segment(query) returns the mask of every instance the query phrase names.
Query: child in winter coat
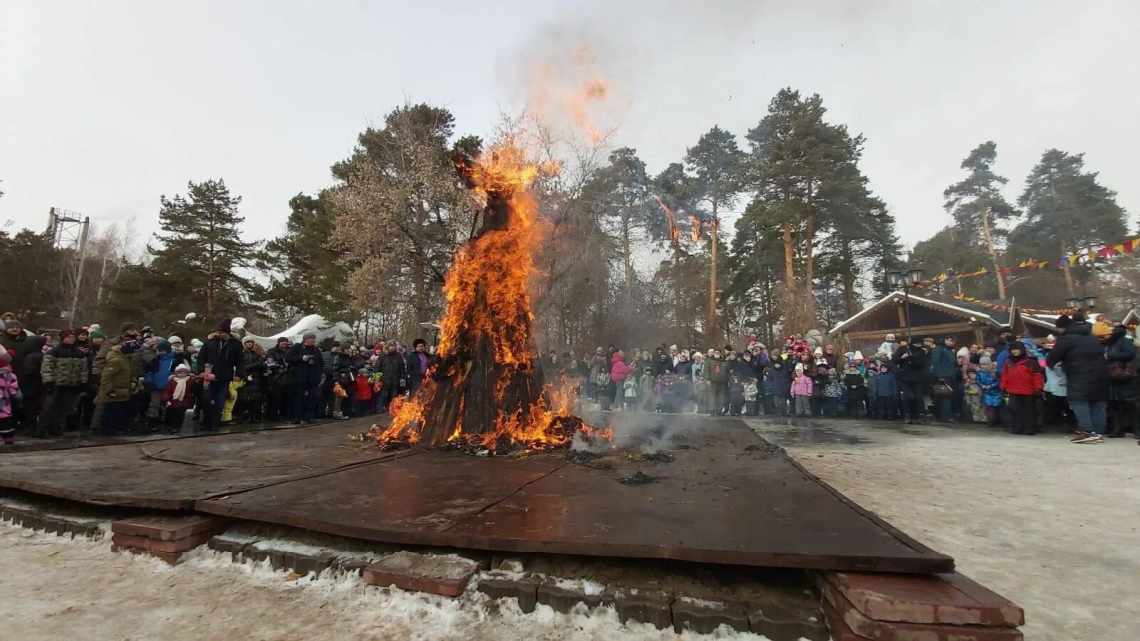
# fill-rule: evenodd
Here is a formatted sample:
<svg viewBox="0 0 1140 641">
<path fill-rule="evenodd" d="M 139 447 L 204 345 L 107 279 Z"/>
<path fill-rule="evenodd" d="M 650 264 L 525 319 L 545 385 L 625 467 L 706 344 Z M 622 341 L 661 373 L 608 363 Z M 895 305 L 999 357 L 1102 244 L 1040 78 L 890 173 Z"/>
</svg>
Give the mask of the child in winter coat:
<svg viewBox="0 0 1140 641">
<path fill-rule="evenodd" d="M 369 378 L 368 371 L 366 368 L 360 368 L 357 372 L 354 382 L 354 391 L 353 412 L 354 416 L 364 416 L 370 413 L 372 404 L 373 392 L 373 385 Z"/>
<path fill-rule="evenodd" d="M 823 415 L 829 417 L 837 417 L 842 397 L 845 391 L 843 383 L 840 380 L 836 368 L 829 368 L 827 372 L 827 381 L 824 388 L 823 395 Z"/>
<path fill-rule="evenodd" d="M 165 431 L 170 434 L 176 434 L 181 432 L 186 412 L 194 406 L 193 378 L 189 364 L 179 363 L 168 378 L 163 393 L 162 402 L 166 409 L 164 419 Z"/>
<path fill-rule="evenodd" d="M 1009 431 L 1014 434 L 1037 434 L 1036 402 L 1044 387 L 1044 373 L 1036 359 L 1027 356 L 1025 346 L 1020 342 L 1013 342 L 1008 349 L 1009 355 L 1005 362 L 1000 379 L 1000 387 L 1010 398 L 1010 411 L 1013 421 Z"/>
<path fill-rule="evenodd" d="M 744 385 L 737 375 L 732 374 L 727 388 L 729 413 L 732 416 L 740 416 L 743 410 L 745 402 L 744 391 Z"/>
<path fill-rule="evenodd" d="M 812 378 L 813 380 L 813 386 L 811 403 L 811 414 L 814 416 L 822 416 L 824 413 L 825 400 L 824 393 L 829 381 L 828 367 L 825 361 L 817 362 Z"/>
<path fill-rule="evenodd" d="M 638 386 L 636 377 L 631 374 L 626 377 L 623 383 L 624 408 L 630 410 L 635 409 L 637 405 L 637 398 Z"/>
<path fill-rule="evenodd" d="M 642 411 L 653 412 L 657 409 L 656 404 L 657 402 L 654 390 L 655 380 L 652 366 L 645 366 L 640 377 L 640 387 L 638 397 L 640 401 L 640 406 Z"/>
<path fill-rule="evenodd" d="M 984 354 L 979 361 L 979 366 L 975 380 L 982 396 L 982 401 L 989 424 L 994 427 L 1000 423 L 1000 409 L 1003 403 L 1003 395 L 998 383 L 995 366 L 990 356 Z"/>
<path fill-rule="evenodd" d="M 4 348 L 0 346 L 0 434 L 5 444 L 10 444 L 14 441 L 13 412 L 13 404 L 21 399 L 21 392 L 17 378 L 11 367 L 11 356 Z"/>
<path fill-rule="evenodd" d="M 896 418 L 898 407 L 898 390 L 896 376 L 891 363 L 886 360 L 879 360 L 877 367 L 877 372 L 874 378 L 871 390 L 872 405 L 874 418 L 878 420 L 890 420 Z"/>
<path fill-rule="evenodd" d="M 977 370 L 973 369 L 969 369 L 967 373 L 967 380 L 965 390 L 966 417 L 974 423 L 986 423 L 988 418 L 983 400 L 983 394 L 981 389 L 977 382 Z"/>
<path fill-rule="evenodd" d="M 758 416 L 761 403 L 761 397 L 759 388 L 761 382 L 753 378 L 745 379 L 744 386 L 744 391 L 745 413 L 749 416 Z"/>
<path fill-rule="evenodd" d="M 848 364 L 843 380 L 847 393 L 847 417 L 860 418 L 869 415 L 866 405 L 867 393 L 866 382 L 863 375 L 859 371 L 857 363 L 853 361 Z"/>
<path fill-rule="evenodd" d="M 811 404 L 813 393 L 813 380 L 805 371 L 802 362 L 795 365 L 794 377 L 791 386 L 791 391 L 794 401 L 794 410 L 796 416 L 811 416 Z"/>
</svg>

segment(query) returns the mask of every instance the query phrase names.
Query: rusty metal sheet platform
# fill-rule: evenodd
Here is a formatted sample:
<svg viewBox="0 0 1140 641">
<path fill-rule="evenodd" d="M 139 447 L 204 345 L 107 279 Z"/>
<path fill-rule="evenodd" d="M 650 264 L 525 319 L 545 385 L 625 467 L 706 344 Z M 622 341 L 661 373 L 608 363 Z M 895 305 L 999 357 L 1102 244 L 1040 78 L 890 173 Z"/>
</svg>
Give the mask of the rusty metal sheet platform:
<svg viewBox="0 0 1140 641">
<path fill-rule="evenodd" d="M 254 488 L 281 481 L 307 477 L 392 455 L 381 455 L 373 445 L 348 441 L 346 433 L 367 428 L 367 424 L 334 423 L 305 428 L 220 434 L 188 438 L 177 438 L 65 450 L 48 450 L 0 455 L 0 486 L 87 503 L 161 509 L 190 510 L 196 500 Z"/>
<path fill-rule="evenodd" d="M 187 439 L 161 452 L 142 453 L 139 446 L 112 446 L 79 451 L 6 455 L 0 461 L 0 486 L 93 502 L 195 510 L 386 543 L 440 546 L 496 551 L 663 559 L 754 566 L 926 573 L 951 571 L 953 560 L 914 541 L 827 486 L 737 420 L 666 415 L 642 416 L 635 420 L 653 422 L 647 436 L 613 452 L 567 460 L 566 451 L 483 458 L 455 451 L 408 450 L 385 454 L 345 438 L 353 428 L 343 423 L 301 430 Z"/>
</svg>

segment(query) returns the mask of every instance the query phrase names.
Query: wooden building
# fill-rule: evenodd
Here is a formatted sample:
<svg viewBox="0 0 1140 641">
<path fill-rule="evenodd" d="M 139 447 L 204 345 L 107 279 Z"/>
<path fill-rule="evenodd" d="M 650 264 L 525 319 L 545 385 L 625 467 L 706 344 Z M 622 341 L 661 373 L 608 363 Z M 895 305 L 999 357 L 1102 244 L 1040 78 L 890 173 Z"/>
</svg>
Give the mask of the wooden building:
<svg viewBox="0 0 1140 641">
<path fill-rule="evenodd" d="M 1000 311 L 969 302 L 943 299 L 929 294 L 917 295 L 912 293 L 909 297 L 911 334 L 917 339 L 931 337 L 937 340 L 947 336 L 954 336 L 960 345 L 995 343 L 1002 331 L 1038 339 L 1058 332 L 1049 317 L 1031 316 L 1021 313 L 1014 302 L 1006 311 Z M 907 336 L 907 315 L 904 292 L 895 291 L 833 327 L 828 334 L 846 350 L 859 350 L 867 354 L 874 353 L 888 333 L 900 338 Z"/>
</svg>

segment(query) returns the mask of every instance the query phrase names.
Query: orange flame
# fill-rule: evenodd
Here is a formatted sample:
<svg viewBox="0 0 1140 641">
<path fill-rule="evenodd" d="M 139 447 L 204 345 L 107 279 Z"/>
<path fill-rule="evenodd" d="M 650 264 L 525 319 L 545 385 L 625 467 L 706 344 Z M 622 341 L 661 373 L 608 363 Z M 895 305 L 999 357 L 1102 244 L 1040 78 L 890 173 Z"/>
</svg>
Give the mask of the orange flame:
<svg viewBox="0 0 1140 641">
<path fill-rule="evenodd" d="M 528 283 L 534 267 L 533 254 L 539 240 L 537 200 L 528 188 L 540 174 L 551 169 L 529 161 L 519 146 L 510 138 L 487 151 L 469 171 L 476 193 L 485 198 L 491 193 L 508 196 L 509 215 L 502 228 L 489 228 L 458 251 L 443 284 L 447 310 L 442 320 L 438 353 L 443 360 L 462 351 L 461 339 L 476 336 L 488 339 L 495 363 L 509 366 L 495 383 L 495 399 L 506 407 L 505 396 L 516 368 L 532 369 L 534 357 L 529 329 L 533 320 Z M 448 429 L 448 441 L 465 440 L 492 448 L 503 439 L 530 447 L 547 447 L 568 444 L 574 430 L 566 428 L 576 399 L 568 386 L 546 385 L 538 402 L 511 415 L 501 414 L 492 429 L 478 435 L 466 434 L 461 429 L 462 407 L 456 425 Z M 377 436 L 381 443 L 396 441 L 413 444 L 418 442 L 426 420 L 426 411 L 441 385 L 430 376 L 412 398 L 392 403 L 392 424 Z M 454 374 L 462 378 L 469 372 Z"/>
</svg>

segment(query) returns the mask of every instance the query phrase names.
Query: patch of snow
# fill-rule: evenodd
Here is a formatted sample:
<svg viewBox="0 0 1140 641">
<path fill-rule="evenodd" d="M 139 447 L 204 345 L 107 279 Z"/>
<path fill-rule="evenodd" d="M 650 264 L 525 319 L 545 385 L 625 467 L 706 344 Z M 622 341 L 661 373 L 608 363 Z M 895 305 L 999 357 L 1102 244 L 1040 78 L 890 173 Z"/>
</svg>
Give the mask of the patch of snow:
<svg viewBox="0 0 1140 641">
<path fill-rule="evenodd" d="M 230 556 L 201 546 L 185 554 L 177 566 L 170 567 L 156 558 L 111 552 L 106 541 L 65 539 L 0 523 L 0 567 L 5 567 L 5 581 L 0 583 L 0 597 L 8 614 L 4 635 L 27 641 L 82 638 L 86 641 L 115 641 L 125 638 L 160 638 L 166 641 L 188 641 L 206 638 L 255 638 L 267 641 L 334 641 L 342 639 L 453 641 L 492 639 L 503 641 L 676 641 L 673 629 L 660 630 L 642 623 L 621 624 L 613 607 L 575 608 L 567 615 L 540 604 L 532 614 L 523 613 L 510 601 L 495 603 L 472 587 L 455 599 L 366 585 L 353 573 L 323 573 L 318 577 L 291 580 L 288 571 L 273 570 L 267 562 L 232 563 Z M 679 638 L 688 641 L 763 641 L 763 636 L 720 629 L 709 636 L 683 632 Z M 85 581 L 71 581 L 77 564 L 84 566 Z"/>
</svg>

